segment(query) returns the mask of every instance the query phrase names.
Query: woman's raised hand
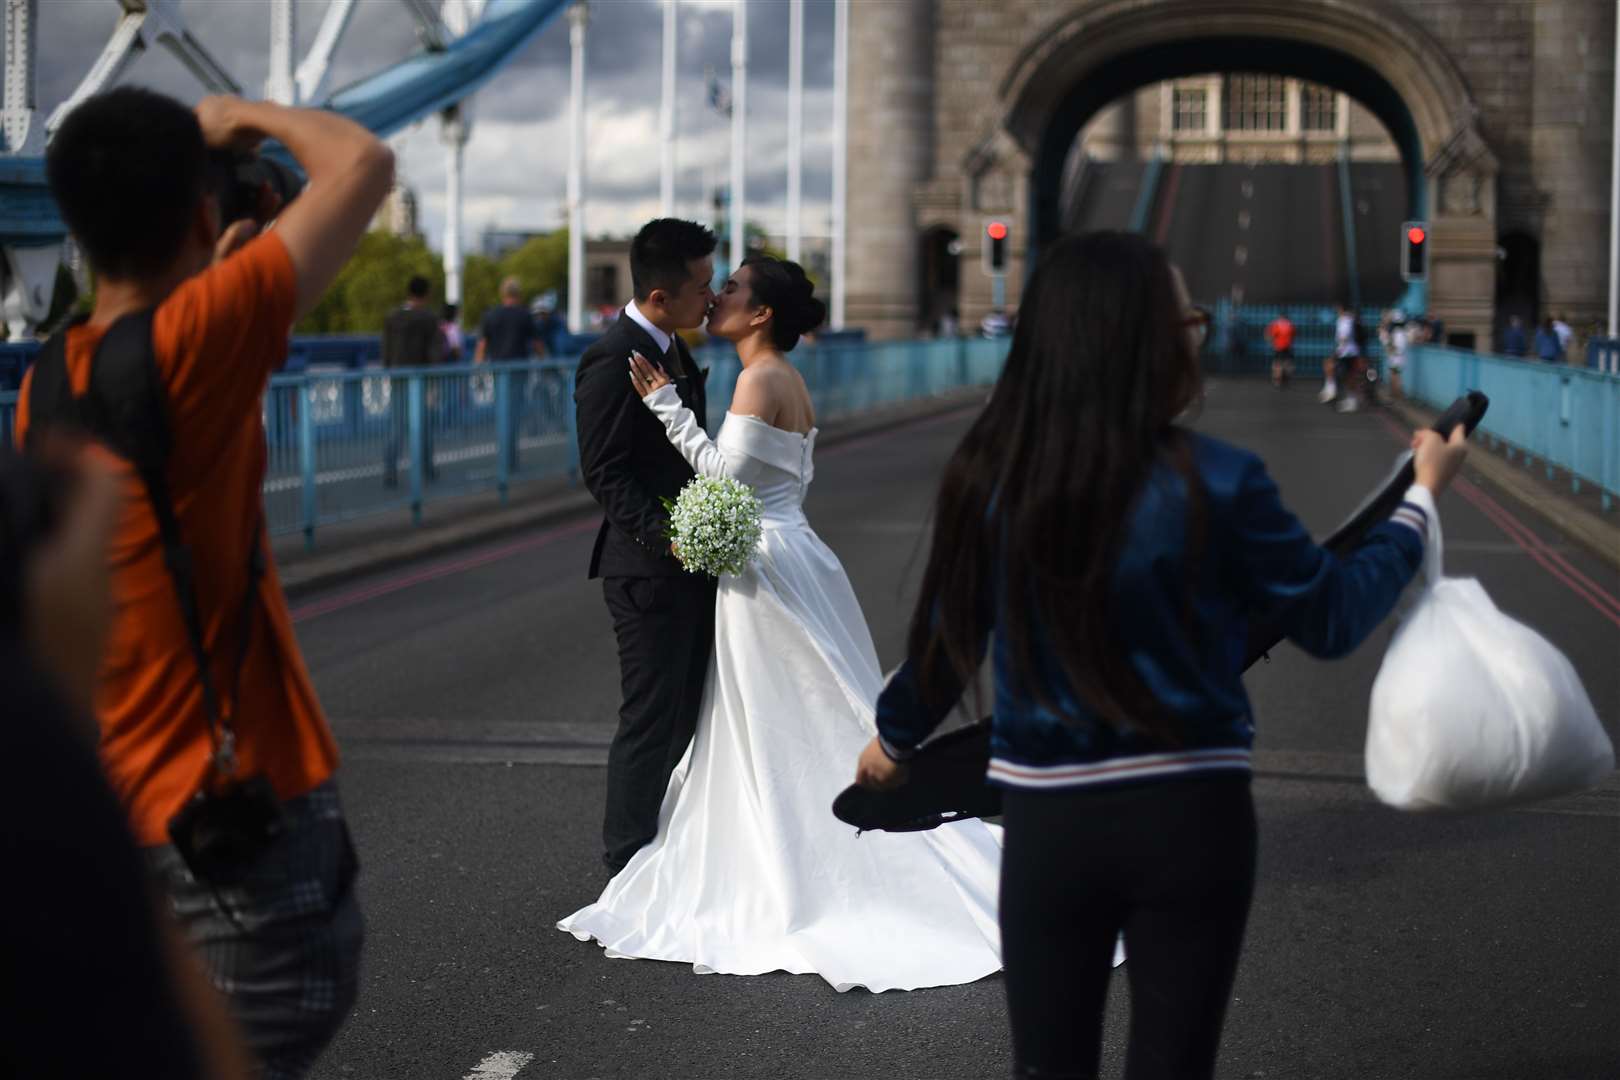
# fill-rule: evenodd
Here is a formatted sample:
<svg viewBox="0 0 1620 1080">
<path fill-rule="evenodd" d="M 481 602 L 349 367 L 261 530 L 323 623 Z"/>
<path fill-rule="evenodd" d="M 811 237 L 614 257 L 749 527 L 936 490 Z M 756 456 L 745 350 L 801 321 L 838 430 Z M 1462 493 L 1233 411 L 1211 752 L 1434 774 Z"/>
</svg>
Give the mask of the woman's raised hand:
<svg viewBox="0 0 1620 1080">
<path fill-rule="evenodd" d="M 1466 429 L 1459 423 L 1448 440 L 1432 430 L 1418 431 L 1413 438 L 1415 483 L 1427 488 L 1437 497 L 1447 488 L 1460 469 L 1468 451 Z"/>
<path fill-rule="evenodd" d="M 671 381 L 662 368 L 654 365 L 638 352 L 632 351 L 629 363 L 629 373 L 636 393 L 643 398 L 664 386 L 669 385 Z"/>
</svg>

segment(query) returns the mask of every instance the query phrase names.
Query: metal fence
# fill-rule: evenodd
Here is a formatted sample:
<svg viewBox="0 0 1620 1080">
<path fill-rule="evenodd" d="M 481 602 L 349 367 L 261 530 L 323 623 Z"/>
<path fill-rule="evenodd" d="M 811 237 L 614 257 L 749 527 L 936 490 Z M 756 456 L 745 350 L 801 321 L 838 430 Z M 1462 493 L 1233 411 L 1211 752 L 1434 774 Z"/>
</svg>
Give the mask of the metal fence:
<svg viewBox="0 0 1620 1080">
<path fill-rule="evenodd" d="M 1586 362 L 1588 367 L 1603 373 L 1620 374 L 1620 338 L 1602 337 L 1593 337 L 1588 339 L 1586 349 Z"/>
<path fill-rule="evenodd" d="M 1320 377 L 1323 361 L 1334 353 L 1337 308 L 1319 305 L 1236 305 L 1225 299 L 1207 307 L 1212 320 L 1201 357 L 1205 371 L 1218 374 L 1258 374 L 1269 372 L 1272 351 L 1264 330 L 1281 315 L 1286 315 L 1296 328 L 1293 348 L 1295 377 Z M 1366 334 L 1361 351 L 1369 360 L 1382 364 L 1383 350 L 1377 334 L 1382 312 L 1379 308 L 1366 307 L 1359 310 L 1358 319 Z"/>
<path fill-rule="evenodd" d="M 1542 461 L 1550 479 L 1556 469 L 1568 472 L 1573 492 L 1579 493 L 1584 483 L 1597 487 L 1602 508 L 1609 511 L 1620 494 L 1620 375 L 1437 346 L 1417 346 L 1409 352 L 1405 387 L 1409 397 L 1441 410 L 1467 389 L 1477 389 L 1490 396 L 1491 406 L 1480 430 L 1505 444 L 1510 458 L 1523 455 L 1527 467 Z"/>
<path fill-rule="evenodd" d="M 357 370 L 311 364 L 300 373 L 274 375 L 262 403 L 269 462 L 263 490 L 268 526 L 273 535 L 302 532 L 311 545 L 319 527 L 354 518 L 408 507 L 416 521 L 427 503 L 447 497 L 494 490 L 504 497 L 514 486 L 543 479 L 579 481 L 573 402 L 574 358 L 556 361 L 496 363 L 392 372 L 376 367 Z M 807 381 L 821 422 L 995 380 L 1007 352 L 1008 340 L 950 339 L 934 341 L 803 345 L 790 356 Z M 705 348 L 696 353 L 698 364 L 709 372 L 706 384 L 711 432 L 719 430 L 741 366 L 730 348 Z M 11 440 L 16 392 L 0 393 L 0 437 Z"/>
</svg>

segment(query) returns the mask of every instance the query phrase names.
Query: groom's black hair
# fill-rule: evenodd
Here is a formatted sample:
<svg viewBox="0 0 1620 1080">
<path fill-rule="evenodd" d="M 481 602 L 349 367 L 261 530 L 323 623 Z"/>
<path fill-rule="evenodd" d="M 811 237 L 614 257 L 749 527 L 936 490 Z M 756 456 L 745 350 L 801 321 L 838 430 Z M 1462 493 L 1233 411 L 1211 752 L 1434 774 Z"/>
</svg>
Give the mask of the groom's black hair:
<svg viewBox="0 0 1620 1080">
<path fill-rule="evenodd" d="M 634 295 L 637 300 L 645 300 L 656 287 L 676 293 L 689 279 L 689 262 L 712 255 L 717 245 L 716 237 L 710 229 L 694 222 L 672 218 L 661 218 L 648 222 L 638 233 L 631 244 L 630 265 Z"/>
</svg>

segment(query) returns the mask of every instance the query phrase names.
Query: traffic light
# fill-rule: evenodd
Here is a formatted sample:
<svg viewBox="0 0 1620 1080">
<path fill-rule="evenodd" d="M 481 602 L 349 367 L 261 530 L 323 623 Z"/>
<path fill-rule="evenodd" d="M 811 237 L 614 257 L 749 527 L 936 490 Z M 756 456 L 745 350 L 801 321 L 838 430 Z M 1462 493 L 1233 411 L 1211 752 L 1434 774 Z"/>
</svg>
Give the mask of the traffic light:
<svg viewBox="0 0 1620 1080">
<path fill-rule="evenodd" d="M 1005 220 L 993 219 L 985 222 L 982 249 L 982 259 L 985 272 L 993 276 L 1002 276 L 1007 273 L 1008 263 L 1008 250 L 1010 242 L 1010 226 Z"/>
<path fill-rule="evenodd" d="M 1428 227 L 1426 222 L 1409 222 L 1402 225 L 1402 243 L 1401 274 L 1403 281 L 1420 282 L 1427 280 L 1427 257 Z"/>
</svg>

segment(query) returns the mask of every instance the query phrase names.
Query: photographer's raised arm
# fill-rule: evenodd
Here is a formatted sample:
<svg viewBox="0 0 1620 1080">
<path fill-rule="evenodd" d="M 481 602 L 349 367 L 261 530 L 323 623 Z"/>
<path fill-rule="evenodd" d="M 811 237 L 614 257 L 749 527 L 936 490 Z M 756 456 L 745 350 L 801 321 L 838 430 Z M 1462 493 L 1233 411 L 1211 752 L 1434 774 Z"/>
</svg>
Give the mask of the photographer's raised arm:
<svg viewBox="0 0 1620 1080">
<path fill-rule="evenodd" d="M 301 317 L 314 307 L 353 252 L 393 182 L 394 160 L 392 150 L 360 125 L 329 111 L 293 108 L 226 97 L 212 97 L 199 104 L 196 112 L 210 147 L 249 147 L 267 136 L 282 143 L 309 177 L 304 191 L 277 219 L 275 229 L 287 248 L 298 279 L 296 317 Z"/>
</svg>

